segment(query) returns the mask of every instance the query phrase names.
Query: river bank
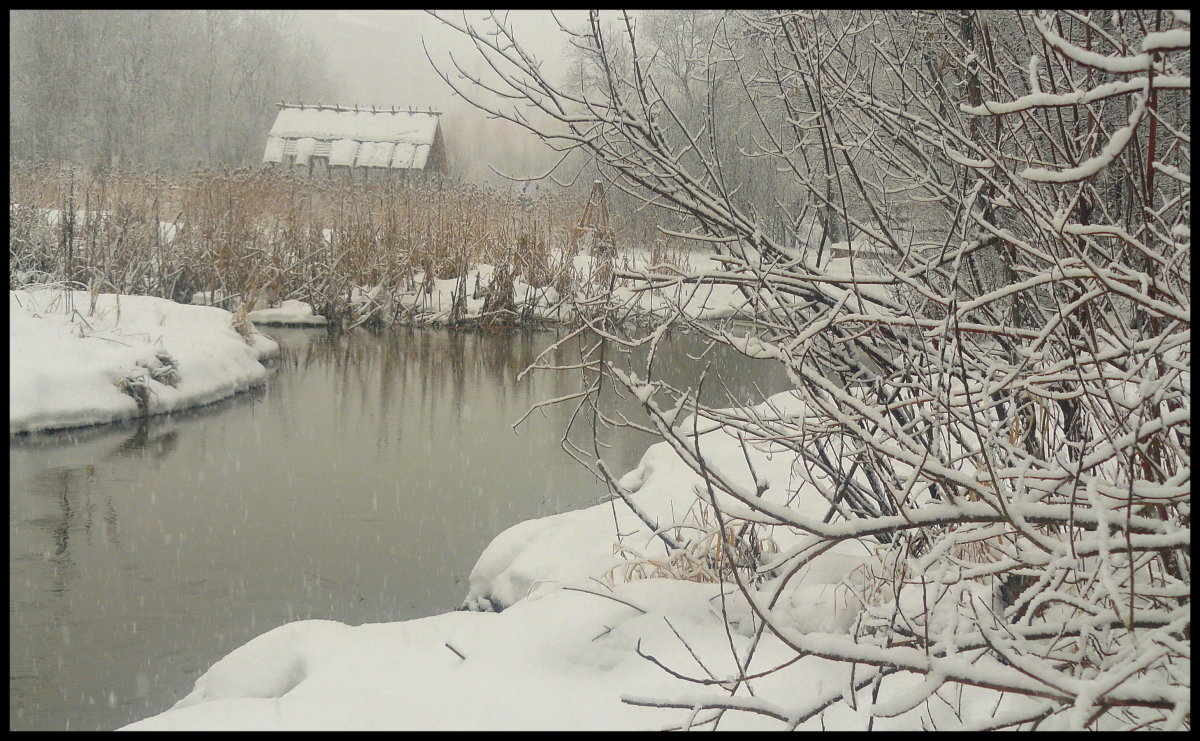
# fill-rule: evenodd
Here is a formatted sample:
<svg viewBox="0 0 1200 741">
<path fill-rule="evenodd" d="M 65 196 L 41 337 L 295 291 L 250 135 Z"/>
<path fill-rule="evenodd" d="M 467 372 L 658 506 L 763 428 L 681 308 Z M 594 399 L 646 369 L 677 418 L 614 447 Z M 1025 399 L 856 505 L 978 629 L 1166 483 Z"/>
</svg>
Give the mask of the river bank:
<svg viewBox="0 0 1200 741">
<path fill-rule="evenodd" d="M 206 405 L 261 384 L 269 371 L 264 363 L 279 353 L 277 343 L 245 322 L 236 330 L 233 315 L 218 308 L 178 304 L 166 299 L 67 290 L 57 286 L 32 286 L 10 292 L 10 435 L 110 423 Z"/>
<path fill-rule="evenodd" d="M 268 630 L 298 620 L 333 620 L 354 625 L 416 619 L 453 611 L 463 602 L 472 568 L 495 535 L 520 522 L 594 505 L 605 493 L 604 486 L 558 447 L 572 410 L 564 406 L 549 407 L 511 428 L 536 402 L 576 392 L 580 382 L 575 372 L 519 374 L 550 344 L 564 342 L 549 358 L 566 365 L 594 340 L 568 340 L 566 331 L 485 332 L 430 328 L 328 332 L 323 329 L 270 328 L 281 350 L 262 386 L 196 410 L 48 434 L 14 436 L 10 441 L 11 727 L 16 730 L 110 730 L 165 711 L 191 691 L 196 680 L 220 658 Z M 707 355 L 740 395 L 783 388 L 787 379 L 775 363 L 753 362 L 717 347 Z M 670 381 L 684 384 L 705 344 L 701 336 L 676 333 L 663 338 L 656 367 Z M 651 441 L 646 434 L 607 435 L 606 454 L 614 471 L 632 470 Z M 590 444 L 586 429 L 570 435 L 575 444 Z"/>
<path fill-rule="evenodd" d="M 463 610 L 416 620 L 350 626 L 336 621 L 297 621 L 266 632 L 219 660 L 171 710 L 125 727 L 129 730 L 500 730 L 613 730 L 680 728 L 762 729 L 792 726 L 806 730 L 838 729 L 921 730 L 931 722 L 963 728 L 994 722 L 994 713 L 1027 709 L 1033 701 L 972 687 L 954 689 L 946 703 L 901 704 L 924 678 L 902 672 L 887 679 L 884 694 L 873 699 L 870 686 L 859 686 L 856 710 L 840 704 L 818 719 L 815 712 L 843 695 L 854 681 L 851 667 L 812 656 L 801 658 L 780 637 L 762 629 L 755 610 L 769 610 L 776 621 L 808 634 L 846 635 L 859 609 L 846 587 L 872 563 L 872 547 L 860 541 L 842 542 L 793 579 L 772 578 L 748 590 L 754 607 L 734 583 L 704 577 L 705 544 L 680 554 L 667 552 L 654 534 L 620 500 L 519 523 L 498 535 L 476 561 Z M 697 476 L 664 444 L 656 444 L 620 482 L 643 512 L 673 532 L 702 529 L 705 515 L 696 505 Z M 791 497 L 819 509 L 814 490 L 791 481 L 790 460 L 780 450 L 754 445 L 747 459 L 736 439 L 717 428 L 701 434 L 712 464 L 739 481 L 751 480 L 749 463 L 772 497 Z M 805 535 L 775 529 L 772 545 L 780 562 L 808 543 Z M 717 708 L 732 695 L 757 712 L 720 712 Z M 771 399 L 778 409 L 788 408 L 785 394 Z"/>
</svg>

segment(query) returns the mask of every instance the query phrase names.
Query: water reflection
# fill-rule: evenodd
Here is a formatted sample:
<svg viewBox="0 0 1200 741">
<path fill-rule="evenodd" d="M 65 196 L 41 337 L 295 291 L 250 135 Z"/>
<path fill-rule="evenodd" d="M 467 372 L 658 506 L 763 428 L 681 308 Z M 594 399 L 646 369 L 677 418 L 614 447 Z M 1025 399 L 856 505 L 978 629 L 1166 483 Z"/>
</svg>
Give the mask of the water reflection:
<svg viewBox="0 0 1200 741">
<path fill-rule="evenodd" d="M 136 432 L 126 440 L 121 443 L 115 451 L 116 455 L 128 457 L 150 455 L 155 458 L 161 460 L 169 456 L 178 443 L 178 430 L 173 428 L 152 435 L 151 430 L 157 428 L 157 422 L 153 427 L 150 420 L 144 419 L 139 422 Z"/>
<path fill-rule="evenodd" d="M 126 547 L 123 511 L 146 504 L 128 500 L 129 465 L 161 467 L 177 450 L 181 439 L 178 421 L 216 416 L 233 407 L 251 402 L 252 395 L 241 396 L 195 411 L 123 424 L 20 437 L 10 442 L 10 728 L 110 728 L 118 724 L 96 708 L 120 710 L 122 719 L 134 711 L 132 701 L 149 695 L 148 672 L 131 670 L 127 677 L 111 672 L 112 654 L 137 646 L 137 607 L 146 606 L 146 579 L 138 578 L 143 594 L 112 587 L 136 570 L 138 539 L 144 534 L 134 522 L 132 547 Z M 127 697 L 119 698 L 116 689 L 125 682 L 133 685 Z"/>
<path fill-rule="evenodd" d="M 212 662 L 267 629 L 296 619 L 325 618 L 357 623 L 411 618 L 451 610 L 461 602 L 470 568 L 491 537 L 518 521 L 593 504 L 606 491 L 558 447 L 572 409 L 552 408 L 531 417 L 516 434 L 510 426 L 538 401 L 578 390 L 579 374 L 539 372 L 516 378 L 556 336 L 547 332 L 363 331 L 339 335 L 296 329 L 273 332 L 284 351 L 266 387 L 199 411 L 120 426 L 10 441 L 10 727 L 16 729 L 110 729 L 168 708 Z M 606 457 L 615 471 L 635 466 L 648 440 L 627 434 L 613 437 Z M 703 352 L 703 343 L 683 338 L 671 346 L 655 373 L 687 375 L 686 355 Z M 762 370 L 734 364 L 724 369 L 741 384 L 764 378 Z M 579 347 L 570 343 L 556 352 L 557 362 L 578 362 Z"/>
</svg>

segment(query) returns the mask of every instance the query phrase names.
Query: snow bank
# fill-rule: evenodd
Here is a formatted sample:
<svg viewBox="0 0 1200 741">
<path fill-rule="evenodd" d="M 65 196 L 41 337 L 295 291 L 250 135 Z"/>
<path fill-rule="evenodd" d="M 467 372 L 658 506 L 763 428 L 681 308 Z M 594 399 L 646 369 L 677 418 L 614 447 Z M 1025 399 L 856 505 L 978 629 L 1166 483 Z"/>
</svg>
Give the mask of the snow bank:
<svg viewBox="0 0 1200 741">
<path fill-rule="evenodd" d="M 316 314 L 311 305 L 305 302 L 291 299 L 279 302 L 277 306 L 269 306 L 247 312 L 247 319 L 255 325 L 275 326 L 323 327 L 329 325 L 326 317 Z M 235 311 L 243 302 L 242 296 L 237 294 L 231 295 L 220 289 L 209 291 L 203 291 L 192 294 L 191 305 L 197 306 L 213 306 Z"/>
<path fill-rule="evenodd" d="M 256 332 L 247 339 L 233 329 L 231 313 L 214 307 L 187 306 L 155 297 L 98 294 L 93 307 L 90 293 L 49 288 L 32 288 L 10 292 L 10 434 L 102 424 L 212 403 L 262 382 L 268 372 L 260 361 L 278 353 L 276 342 Z"/>
<path fill-rule="evenodd" d="M 661 712 L 622 704 L 623 693 L 658 693 L 663 687 L 664 672 L 636 655 L 637 644 L 664 660 L 684 666 L 686 651 L 663 619 L 667 617 L 696 650 L 712 656 L 710 667 L 728 674 L 733 665 L 722 661 L 720 618 L 710 607 L 714 585 L 661 581 L 625 585 L 612 595 L 621 601 L 561 589 L 526 601 L 500 614 L 459 612 L 403 622 L 352 627 L 331 621 L 307 621 L 286 625 L 257 638 L 220 660 L 171 711 L 126 727 L 130 730 L 217 729 L 294 730 L 465 730 L 632 729 L 654 727 L 668 721 Z M 750 638 L 735 636 L 744 649 Z"/>
<path fill-rule="evenodd" d="M 610 592 L 598 586 L 592 593 L 558 589 L 529 598 L 500 613 L 457 612 L 404 622 L 351 626 L 331 621 L 311 620 L 288 624 L 254 639 L 216 663 L 172 710 L 123 728 L 127 730 L 609 730 L 655 729 L 688 723 L 692 712 L 644 707 L 624 702 L 622 698 L 689 701 L 728 697 L 722 689 L 678 680 L 638 653 L 651 657 L 683 675 L 724 680 L 738 673 L 729 646 L 745 661 L 754 640 L 749 629 L 726 634 L 717 585 L 656 579 L 621 584 Z M 784 715 L 793 714 L 848 686 L 851 667 L 810 656 L 751 682 L 756 696 L 746 701 Z M 957 707 L 938 702 L 894 718 L 875 718 L 875 728 L 919 730 L 929 713 L 941 724 L 967 724 L 987 718 L 1000 700 L 1003 710 L 1030 704 L 1025 698 L 999 698 L 993 693 L 966 687 Z M 782 666 L 795 655 L 768 631 L 750 655 L 747 674 Z M 837 706 L 826 716 L 824 728 L 865 730 L 870 714 L 869 689 L 860 693 L 858 710 Z M 720 723 L 723 729 L 779 728 L 774 719 L 745 713 L 727 713 Z M 886 697 L 901 697 L 920 685 L 919 677 L 898 675 L 885 681 Z M 819 718 L 800 725 L 805 731 L 822 729 Z M 701 711 L 695 722 L 712 716 Z"/>
<path fill-rule="evenodd" d="M 353 289 L 358 319 L 377 312 L 414 325 L 434 326 L 483 320 L 488 312 L 488 298 L 496 271 L 493 265 L 480 263 L 472 266 L 461 280 L 456 278 L 427 280 L 424 270 L 416 270 L 411 277 L 411 290 L 387 290 L 381 286 Z M 628 319 L 670 316 L 681 310 L 688 318 L 712 320 L 748 315 L 745 298 L 734 286 L 681 283 L 652 291 L 639 291 L 619 283 L 606 301 L 617 315 Z M 567 324 L 576 318 L 576 308 L 570 296 L 561 296 L 553 286 L 533 286 L 520 274 L 512 280 L 512 310 L 523 319 Z M 588 294 L 596 293 L 596 277 L 608 269 L 597 256 L 583 254 L 572 257 L 570 266 L 576 278 Z M 629 249 L 616 256 L 611 267 L 621 270 L 642 271 L 652 266 L 651 253 L 643 249 Z M 707 255 L 693 254 L 687 259 L 692 270 L 713 270 L 718 266 Z M 557 253 L 551 261 L 562 261 L 562 255 Z"/>
<path fill-rule="evenodd" d="M 731 585 L 638 576 L 614 549 L 614 515 L 624 536 L 625 553 L 654 558 L 665 553 L 660 542 L 620 501 L 521 523 L 500 534 L 484 551 L 471 575 L 467 604 L 475 609 L 402 622 L 352 627 L 332 621 L 302 621 L 278 627 L 230 653 L 198 680 L 192 692 L 167 712 L 126 727 L 131 730 L 300 729 L 653 729 L 686 721 L 689 713 L 630 705 L 622 697 L 673 698 L 700 690 L 711 699 L 722 691 L 683 682 L 640 655 L 639 651 L 686 675 L 725 678 L 737 673 L 730 647 L 745 661 L 758 626 L 748 606 Z M 819 559 L 780 600 L 775 615 L 804 630 L 846 632 L 856 612 L 837 585 L 870 555 L 863 546 L 850 542 Z M 642 509 L 665 525 L 689 522 L 697 517 L 693 488 L 700 480 L 664 443 L 650 447 L 637 468 L 620 479 Z M 786 710 L 816 693 L 845 688 L 850 667 L 812 657 L 754 682 L 755 695 Z M 750 476 L 739 442 L 718 429 L 701 433 L 705 455 L 727 475 Z M 766 496 L 786 496 L 791 476 L 791 458 L 780 451 L 750 450 L 758 479 L 768 484 Z M 795 655 L 769 633 L 760 638 L 748 665 L 751 672 L 782 665 Z M 777 727 L 771 718 L 741 713 L 726 715 L 721 728 Z M 876 727 L 919 728 L 920 718 L 906 716 L 876 723 Z M 866 727 L 867 710 L 841 711 L 847 727 Z M 802 536 L 780 537 L 781 548 L 802 543 Z M 896 678 L 895 686 L 916 686 L 918 678 Z M 776 398 L 776 408 L 787 409 L 789 399 Z"/>
<path fill-rule="evenodd" d="M 324 326 L 328 323 L 325 317 L 314 314 L 312 307 L 307 303 L 295 300 L 285 300 L 277 307 L 261 309 L 248 312 L 247 317 L 251 322 L 257 325 L 298 326 Z"/>
<path fill-rule="evenodd" d="M 691 282 L 661 285 L 652 290 L 638 290 L 626 280 L 618 281 L 610 295 L 597 297 L 596 293 L 607 288 L 609 270 L 645 272 L 662 277 L 664 267 L 655 265 L 650 251 L 632 247 L 612 256 L 576 255 L 568 261 L 575 282 L 590 303 L 605 302 L 613 315 L 623 320 L 667 317 L 680 313 L 693 320 L 713 320 L 753 316 L 745 298 L 735 286 Z M 352 327 L 378 316 L 386 325 L 394 322 L 415 326 L 443 326 L 458 323 L 472 324 L 497 316 L 496 302 L 489 303 L 497 268 L 485 262 L 471 265 L 462 278 L 430 279 L 421 268 L 393 284 L 351 287 L 349 295 L 349 313 L 344 326 Z M 519 273 L 512 278 L 511 302 L 501 301 L 511 314 L 497 318 L 519 323 L 529 321 L 569 324 L 577 319 L 574 297 L 561 295 L 552 285 L 532 285 Z M 329 322 L 304 301 L 290 300 L 265 307 L 260 298 L 248 315 L 250 321 L 258 325 L 325 326 Z M 721 267 L 709 254 L 696 252 L 676 254 L 673 268 L 693 272 L 715 272 Z M 245 297 L 216 289 L 194 293 L 190 303 L 236 310 Z M 558 252 L 551 257 L 551 264 L 563 265 L 564 256 Z M 325 240 L 333 238 L 326 229 Z"/>
<path fill-rule="evenodd" d="M 129 730 L 579 730 L 659 729 L 712 719 L 712 711 L 693 712 L 689 706 L 730 696 L 714 683 L 738 676 L 738 661 L 753 678 L 753 698 L 742 684 L 736 697 L 772 715 L 729 712 L 719 721 L 722 729 L 779 728 L 778 718 L 801 718 L 814 708 L 843 696 L 855 668 L 811 656 L 801 659 L 769 631 L 756 638 L 758 622 L 733 586 L 662 578 L 625 578 L 613 551 L 614 511 L 629 547 L 653 551 L 656 541 L 620 502 L 526 522 L 504 531 L 484 552 L 471 576 L 471 597 L 478 607 L 504 607 L 502 612 L 455 612 L 416 620 L 355 626 L 320 619 L 290 623 L 263 634 L 219 660 L 171 710 L 125 727 Z M 774 618 L 806 632 L 845 633 L 855 613 L 836 586 L 867 556 L 865 548 L 851 543 L 798 577 L 774 610 Z M 899 713 L 924 678 L 899 673 L 884 680 L 881 707 L 891 704 L 897 717 L 873 719 L 876 730 L 920 730 L 932 720 L 944 728 L 984 723 L 999 706 L 1001 714 L 1029 708 L 1034 701 L 970 687 L 946 691 L 952 702 L 929 702 Z M 686 519 L 694 475 L 662 444 L 650 447 L 637 468 L 621 479 L 643 508 L 665 522 Z M 871 718 L 871 687 L 859 691 L 856 709 L 842 704 L 797 725 L 802 730 L 865 729 Z M 738 442 L 721 431 L 703 433 L 706 453 L 727 472 L 748 474 Z M 780 453 L 751 452 L 757 474 L 774 488 L 789 480 L 790 460 Z M 700 685 L 675 676 L 661 667 L 708 682 Z M 674 710 L 644 706 L 665 701 L 684 706 Z M 868 668 L 859 665 L 859 682 Z"/>
<path fill-rule="evenodd" d="M 457 320 L 472 321 L 483 319 L 495 270 L 494 266 L 485 263 L 471 267 L 463 279 L 435 279 L 427 281 L 424 271 L 419 270 L 414 273 L 412 281 L 416 290 L 396 293 L 395 299 L 401 312 L 414 325 L 445 325 Z M 552 286 L 535 287 L 517 276 L 512 281 L 512 300 L 515 311 L 533 319 L 555 322 L 569 321 L 572 310 Z M 455 312 L 456 301 L 460 304 L 459 312 Z"/>
<path fill-rule="evenodd" d="M 597 579 L 618 582 L 647 571 L 638 562 L 663 563 L 670 554 L 662 540 L 620 500 L 520 523 L 499 534 L 481 555 L 471 573 L 464 609 L 500 611 L 547 587 L 594 585 Z M 716 526 L 698 500 L 708 497 L 702 480 L 665 442 L 651 445 L 636 468 L 618 481 L 635 505 L 659 527 L 670 533 L 690 533 L 696 525 Z M 764 500 L 782 503 L 791 498 L 793 510 L 820 519 L 828 505 L 811 483 L 796 481 L 791 468 L 795 456 L 780 446 L 752 444 L 744 451 L 735 437 L 720 429 L 705 430 L 701 424 L 700 441 L 707 466 L 753 490 L 765 483 Z M 837 585 L 872 556 L 867 547 L 856 541 L 844 541 L 813 561 L 796 586 Z M 809 542 L 808 536 L 777 527 L 772 533 L 772 546 L 781 553 Z M 766 414 L 768 404 L 780 413 L 793 409 L 798 402 L 787 392 L 773 397 L 758 410 Z M 717 502 L 732 506 L 733 500 L 718 492 Z M 680 423 L 685 430 L 693 429 L 690 415 Z M 752 476 L 746 461 L 747 455 L 755 468 Z M 623 534 L 617 547 L 616 530 Z M 838 615 L 834 622 L 843 622 L 844 615 Z"/>
<path fill-rule="evenodd" d="M 652 290 L 638 290 L 619 281 L 608 301 L 616 316 L 664 318 L 679 313 L 693 320 L 717 320 L 751 315 L 745 296 L 734 286 L 681 281 L 674 284 L 661 285 Z M 671 265 L 657 264 L 652 253 L 642 247 L 619 251 L 612 259 L 612 267 L 618 271 L 644 274 L 657 277 L 714 272 L 725 269 L 709 253 L 693 251 L 676 254 Z M 579 276 L 593 276 L 605 269 L 602 258 L 592 255 L 580 255 L 573 258 L 573 266 Z"/>
</svg>

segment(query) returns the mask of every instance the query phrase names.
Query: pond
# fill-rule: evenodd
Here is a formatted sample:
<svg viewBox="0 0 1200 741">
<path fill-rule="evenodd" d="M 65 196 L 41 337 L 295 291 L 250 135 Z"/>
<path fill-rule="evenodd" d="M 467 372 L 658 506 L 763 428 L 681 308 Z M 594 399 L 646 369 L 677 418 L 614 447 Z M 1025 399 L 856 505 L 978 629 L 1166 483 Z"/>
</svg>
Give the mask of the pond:
<svg viewBox="0 0 1200 741">
<path fill-rule="evenodd" d="M 512 426 L 534 403 L 578 390 L 577 372 L 518 374 L 557 337 L 551 332 L 458 332 L 447 330 L 402 330 L 332 334 L 312 330 L 268 329 L 283 348 L 278 365 L 264 387 L 204 409 L 134 424 L 10 440 L 10 729 L 107 730 L 161 712 L 182 697 L 210 664 L 255 636 L 289 621 L 321 617 L 353 624 L 410 619 L 454 610 L 465 596 L 467 577 L 479 554 L 495 535 L 519 521 L 592 505 L 606 495 L 605 487 L 559 447 L 572 407 L 556 406 L 535 413 L 514 432 Z M 705 356 L 738 394 L 755 400 L 787 386 L 779 365 L 712 351 Z M 655 364 L 655 375 L 682 383 L 696 372 L 705 343 L 693 335 L 671 335 Z M 633 469 L 652 438 L 638 433 L 610 434 L 605 458 L 614 472 Z M 562 362 L 579 361 L 574 340 L 557 352 Z"/>
</svg>

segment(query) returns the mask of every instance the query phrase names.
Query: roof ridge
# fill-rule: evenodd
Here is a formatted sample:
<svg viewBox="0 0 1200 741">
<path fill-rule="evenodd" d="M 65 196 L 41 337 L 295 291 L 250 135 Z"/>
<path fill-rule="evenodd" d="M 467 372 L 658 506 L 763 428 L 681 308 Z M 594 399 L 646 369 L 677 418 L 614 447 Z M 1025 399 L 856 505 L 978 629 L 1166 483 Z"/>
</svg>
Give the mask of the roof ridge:
<svg viewBox="0 0 1200 741">
<path fill-rule="evenodd" d="M 367 112 L 379 114 L 384 113 L 394 114 L 405 113 L 409 115 L 419 114 L 441 116 L 444 112 L 434 110 L 431 106 L 427 106 L 425 110 L 421 110 L 417 107 L 411 106 L 384 106 L 359 104 L 321 103 L 307 103 L 303 101 L 295 103 L 282 100 L 275 105 L 280 109 L 319 110 L 334 110 L 340 112 L 357 112 L 362 113 Z"/>
<path fill-rule="evenodd" d="M 316 142 L 328 142 L 330 164 L 361 166 L 423 169 L 427 158 L 436 146 L 440 136 L 440 116 L 431 111 L 418 111 L 413 108 L 350 108 L 337 105 L 281 102 L 268 138 L 263 161 L 280 162 L 291 152 L 284 151 L 290 146 L 295 146 L 295 157 L 305 162 L 314 154 Z"/>
</svg>

